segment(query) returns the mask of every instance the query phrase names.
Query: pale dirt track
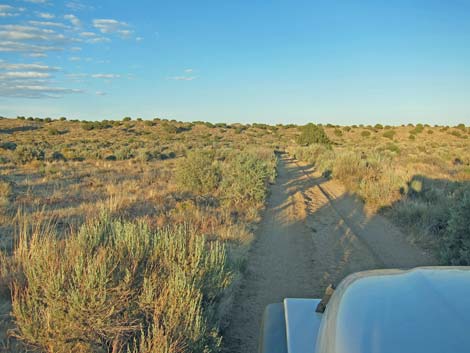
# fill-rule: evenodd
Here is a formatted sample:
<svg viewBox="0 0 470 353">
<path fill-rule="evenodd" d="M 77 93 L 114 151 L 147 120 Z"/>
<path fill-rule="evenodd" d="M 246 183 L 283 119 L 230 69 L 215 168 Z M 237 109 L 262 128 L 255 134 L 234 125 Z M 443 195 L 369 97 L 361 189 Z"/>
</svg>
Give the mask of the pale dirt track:
<svg viewBox="0 0 470 353">
<path fill-rule="evenodd" d="M 302 166 L 292 159 L 285 156 L 280 159 L 277 182 L 272 188 L 265 213 L 256 233 L 256 238 L 250 251 L 245 278 L 237 294 L 229 326 L 224 335 L 224 352 L 245 353 L 256 353 L 257 349 L 260 323 L 264 307 L 270 303 L 280 302 L 286 297 L 321 297 L 328 283 L 337 283 L 347 275 L 353 272 L 369 269 L 399 267 L 404 268 L 436 264 L 435 259 L 429 254 L 408 243 L 402 233 L 381 216 L 368 214 L 360 201 L 345 193 L 340 185 L 317 176 L 306 166 Z"/>
</svg>

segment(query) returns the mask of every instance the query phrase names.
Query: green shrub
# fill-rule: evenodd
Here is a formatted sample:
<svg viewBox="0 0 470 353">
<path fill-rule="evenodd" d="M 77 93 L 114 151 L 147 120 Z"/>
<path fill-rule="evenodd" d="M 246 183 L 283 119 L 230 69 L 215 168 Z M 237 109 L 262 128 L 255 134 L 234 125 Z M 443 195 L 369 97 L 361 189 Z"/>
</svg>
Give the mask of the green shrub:
<svg viewBox="0 0 470 353">
<path fill-rule="evenodd" d="M 265 161 L 253 154 L 245 152 L 237 155 L 230 160 L 224 163 L 222 173 L 222 190 L 231 204 L 239 205 L 244 203 L 248 204 L 259 203 L 264 201 L 267 191 L 267 182 L 271 176 L 270 167 Z"/>
<path fill-rule="evenodd" d="M 224 247 L 215 240 L 208 244 L 202 235 L 195 234 L 186 227 L 150 231 L 145 224 L 114 221 L 103 215 L 98 220 L 82 226 L 79 232 L 71 235 L 65 239 L 55 234 L 52 228 L 23 226 L 18 244 L 13 256 L 18 272 L 13 282 L 12 313 L 17 326 L 14 334 L 33 349 L 50 352 L 169 352 L 210 352 L 216 350 L 220 343 L 214 316 L 222 291 L 230 282 Z"/>
<path fill-rule="evenodd" d="M 381 124 L 377 124 L 373 127 L 376 129 L 383 129 L 383 125 Z"/>
<path fill-rule="evenodd" d="M 361 136 L 364 137 L 368 137 L 372 134 L 370 133 L 372 132 L 365 130 L 361 132 Z"/>
<path fill-rule="evenodd" d="M 210 193 L 215 191 L 219 184 L 220 180 L 220 171 L 218 166 L 214 159 L 214 154 L 210 152 L 198 150 L 196 151 L 192 151 L 184 158 L 179 161 L 176 167 L 175 174 L 177 183 L 179 187 L 185 190 L 200 194 Z"/>
<path fill-rule="evenodd" d="M 470 266 L 470 189 L 467 189 L 461 196 L 459 199 L 455 200 L 453 207 L 451 207 L 449 219 L 445 237 L 443 238 L 441 252 L 442 259 L 447 263 L 453 265 L 459 265 Z"/>
<path fill-rule="evenodd" d="M 298 138 L 298 143 L 302 145 L 309 145 L 317 143 L 318 144 L 330 144 L 331 142 L 328 137 L 324 131 L 322 127 L 319 126 L 312 123 L 306 125 L 299 128 L 301 132 L 300 136 Z"/>
<path fill-rule="evenodd" d="M 44 160 L 45 154 L 44 150 L 43 150 L 39 148 L 27 145 L 23 145 L 16 148 L 14 157 L 16 162 L 19 163 L 26 163 L 30 162 L 34 160 Z"/>
<path fill-rule="evenodd" d="M 385 137 L 391 139 L 393 139 L 396 133 L 394 130 L 388 130 L 383 133 L 384 138 Z"/>
</svg>

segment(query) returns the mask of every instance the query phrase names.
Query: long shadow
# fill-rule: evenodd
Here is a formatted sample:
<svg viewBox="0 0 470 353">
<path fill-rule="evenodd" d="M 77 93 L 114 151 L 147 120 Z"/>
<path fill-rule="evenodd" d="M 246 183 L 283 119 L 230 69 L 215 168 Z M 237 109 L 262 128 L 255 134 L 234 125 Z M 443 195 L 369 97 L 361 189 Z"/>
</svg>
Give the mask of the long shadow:
<svg viewBox="0 0 470 353">
<path fill-rule="evenodd" d="M 23 132 L 35 130 L 40 129 L 40 127 L 38 126 L 31 125 L 27 125 L 25 126 L 21 126 L 3 129 L 0 129 L 0 134 L 12 134 L 16 132 Z"/>
</svg>

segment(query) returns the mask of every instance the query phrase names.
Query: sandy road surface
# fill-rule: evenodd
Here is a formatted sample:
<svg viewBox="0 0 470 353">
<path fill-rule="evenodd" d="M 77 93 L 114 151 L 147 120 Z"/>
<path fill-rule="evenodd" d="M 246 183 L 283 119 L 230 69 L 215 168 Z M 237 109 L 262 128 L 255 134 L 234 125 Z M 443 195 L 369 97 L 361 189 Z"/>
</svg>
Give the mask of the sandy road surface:
<svg viewBox="0 0 470 353">
<path fill-rule="evenodd" d="M 267 304 L 281 301 L 286 297 L 321 297 L 328 283 L 337 283 L 349 273 L 367 269 L 397 267 L 410 267 L 435 264 L 435 260 L 430 255 L 406 242 L 402 233 L 381 216 L 368 214 L 360 201 L 345 193 L 339 184 L 316 176 L 307 166 L 303 166 L 285 155 L 280 161 L 278 180 L 272 188 L 265 213 L 256 233 L 256 238 L 249 255 L 246 276 L 237 294 L 231 317 L 231 322 L 224 335 L 224 350 L 228 352 L 251 353 L 257 352 L 259 328 L 263 310 Z"/>
</svg>

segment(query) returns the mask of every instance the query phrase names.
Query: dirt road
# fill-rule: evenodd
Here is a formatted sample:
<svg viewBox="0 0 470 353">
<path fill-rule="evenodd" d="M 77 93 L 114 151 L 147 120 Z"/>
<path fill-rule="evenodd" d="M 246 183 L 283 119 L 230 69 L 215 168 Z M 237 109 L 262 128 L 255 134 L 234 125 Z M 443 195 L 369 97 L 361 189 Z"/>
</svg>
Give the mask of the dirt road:
<svg viewBox="0 0 470 353">
<path fill-rule="evenodd" d="M 231 318 L 231 323 L 224 335 L 224 347 L 226 352 L 255 353 L 257 349 L 260 322 L 264 308 L 267 304 L 281 301 L 286 297 L 321 297 L 328 283 L 337 283 L 349 273 L 367 269 L 397 267 L 410 267 L 435 264 L 435 259 L 430 255 L 406 242 L 404 235 L 381 216 L 368 214 L 361 202 L 345 192 L 339 184 L 316 176 L 312 170 L 285 156 L 280 160 L 278 180 L 272 188 L 265 213 L 256 234 L 256 239 L 249 254 L 247 272 L 236 298 Z"/>
</svg>

